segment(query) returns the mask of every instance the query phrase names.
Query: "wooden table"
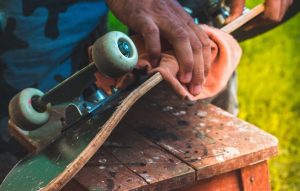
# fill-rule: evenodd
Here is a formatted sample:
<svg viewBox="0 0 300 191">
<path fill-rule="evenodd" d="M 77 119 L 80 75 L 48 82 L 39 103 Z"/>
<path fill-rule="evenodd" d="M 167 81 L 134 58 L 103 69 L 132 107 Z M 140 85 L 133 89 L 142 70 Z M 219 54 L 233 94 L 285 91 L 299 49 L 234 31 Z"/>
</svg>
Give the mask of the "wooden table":
<svg viewBox="0 0 300 191">
<path fill-rule="evenodd" d="M 138 102 L 125 118 L 106 143 L 79 173 L 62 190 L 157 190 L 161 191 L 170 190 L 228 190 L 232 191 L 237 190 L 270 190 L 267 160 L 277 154 L 278 141 L 275 137 L 248 123 L 241 120 L 214 106 L 209 104 L 190 102 L 184 102 L 175 96 L 165 85 L 161 84 Z"/>
</svg>

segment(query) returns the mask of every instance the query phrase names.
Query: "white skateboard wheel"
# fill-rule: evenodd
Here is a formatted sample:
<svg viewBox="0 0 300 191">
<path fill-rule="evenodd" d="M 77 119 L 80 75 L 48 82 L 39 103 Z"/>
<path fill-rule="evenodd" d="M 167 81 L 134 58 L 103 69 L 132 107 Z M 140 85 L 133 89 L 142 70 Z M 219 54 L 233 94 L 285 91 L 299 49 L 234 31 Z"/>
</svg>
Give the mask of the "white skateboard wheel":
<svg viewBox="0 0 300 191">
<path fill-rule="evenodd" d="M 102 73 L 110 77 L 119 77 L 127 73 L 132 71 L 136 65 L 138 60 L 138 53 L 136 48 L 132 40 L 125 34 L 121 32 L 114 31 L 106 34 L 97 40 L 94 44 L 92 52 L 92 56 L 95 64 L 98 70 Z"/>
<path fill-rule="evenodd" d="M 42 96 L 43 94 L 44 93 L 39 90 L 34 88 L 26 88 L 13 97 L 9 104 L 9 112 L 10 118 L 19 128 L 30 131 L 36 129 L 45 124 L 48 120 L 50 115 L 48 111 L 40 112 L 35 109 L 32 105 L 32 97 L 37 96 Z"/>
</svg>

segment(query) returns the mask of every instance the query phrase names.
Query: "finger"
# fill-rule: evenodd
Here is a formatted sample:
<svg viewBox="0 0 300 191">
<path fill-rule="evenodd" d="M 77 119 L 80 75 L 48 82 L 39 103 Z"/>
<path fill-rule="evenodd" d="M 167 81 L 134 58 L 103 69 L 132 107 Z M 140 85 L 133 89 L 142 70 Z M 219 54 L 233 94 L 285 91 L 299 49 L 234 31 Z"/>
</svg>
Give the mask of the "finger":
<svg viewBox="0 0 300 191">
<path fill-rule="evenodd" d="M 230 9 L 230 16 L 226 18 L 226 19 L 225 23 L 227 24 L 229 23 L 241 15 L 242 15 L 245 4 L 245 0 L 231 0 Z"/>
<path fill-rule="evenodd" d="M 189 22 L 193 22 L 192 17 L 188 14 L 184 10 L 177 1 L 169 0 L 165 1 L 171 9 L 169 10 L 170 18 L 173 17 L 171 23 L 160 23 L 164 32 L 165 36 L 168 41 L 172 45 L 179 63 L 179 79 L 181 83 L 189 84 L 192 79 L 194 63 L 194 57 L 192 48 L 190 40 L 194 38 L 197 40 L 199 45 L 201 46 L 201 42 L 197 38 L 192 30 L 188 25 Z M 191 38 L 192 34 L 195 37 Z"/>
<path fill-rule="evenodd" d="M 159 29 L 155 23 L 150 19 L 145 19 L 144 23 L 145 24 L 141 26 L 141 32 L 143 37 L 145 41 L 145 47 L 147 52 L 148 52 L 150 60 L 152 66 L 155 67 L 159 65 L 160 56 L 161 52 L 161 47 L 160 38 Z"/>
<path fill-rule="evenodd" d="M 194 64 L 193 54 L 189 38 L 190 30 L 188 26 L 184 27 L 185 25 L 186 24 L 170 22 L 172 23 L 161 23 L 162 28 L 161 28 L 163 33 L 165 37 L 171 45 L 172 45 L 176 55 L 176 57 L 179 63 L 179 80 L 183 83 L 188 83 L 191 81 L 192 77 L 193 66 Z"/>
<path fill-rule="evenodd" d="M 281 12 L 280 14 L 281 2 L 282 4 L 281 0 L 266 0 L 265 3 L 265 8 L 264 15 L 265 19 L 266 19 L 273 22 L 279 22 L 280 20 L 280 16 Z"/>
<path fill-rule="evenodd" d="M 210 61 L 211 59 L 211 46 L 209 37 L 206 33 L 200 26 L 193 23 L 189 24 L 192 29 L 195 33 L 200 41 L 202 45 L 203 62 L 204 68 L 204 75 L 207 76 L 211 65 Z"/>
<path fill-rule="evenodd" d="M 192 49 L 190 41 L 187 34 L 184 29 L 178 29 L 178 30 L 174 32 L 173 39 L 173 47 L 177 58 L 179 63 L 179 80 L 183 83 L 190 83 L 193 74 L 192 73 L 194 65 L 194 58 Z"/>
<path fill-rule="evenodd" d="M 194 56 L 194 60 L 193 75 L 191 82 L 189 85 L 189 89 L 190 93 L 194 95 L 198 95 L 201 91 L 202 90 L 202 86 L 204 79 L 204 61 L 202 52 L 202 48 L 200 49 L 199 50 L 198 45 L 194 45 L 192 44 Z"/>
<path fill-rule="evenodd" d="M 280 12 L 280 19 L 279 17 L 280 21 L 282 21 L 283 18 L 290 5 L 290 0 L 282 0 Z"/>
</svg>

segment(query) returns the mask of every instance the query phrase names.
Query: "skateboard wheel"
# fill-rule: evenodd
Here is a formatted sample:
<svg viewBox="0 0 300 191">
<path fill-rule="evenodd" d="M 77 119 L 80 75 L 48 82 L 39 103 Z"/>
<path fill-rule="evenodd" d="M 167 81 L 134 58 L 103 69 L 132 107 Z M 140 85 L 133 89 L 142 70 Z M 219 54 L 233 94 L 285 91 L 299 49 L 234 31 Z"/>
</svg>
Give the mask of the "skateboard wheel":
<svg viewBox="0 0 300 191">
<path fill-rule="evenodd" d="M 9 111 L 10 119 L 19 127 L 24 130 L 32 131 L 38 128 L 47 122 L 50 116 L 48 111 L 40 112 L 35 109 L 32 105 L 32 97 L 37 96 L 41 96 L 44 94 L 40 90 L 32 88 L 26 88 L 13 97 L 9 104 Z"/>
<path fill-rule="evenodd" d="M 121 32 L 114 31 L 106 34 L 97 40 L 94 44 L 92 52 L 92 56 L 95 64 L 98 70 L 104 74 L 110 77 L 119 77 L 133 70 L 137 63 L 138 57 L 138 53 L 136 48 L 132 40 L 125 34 Z"/>
</svg>

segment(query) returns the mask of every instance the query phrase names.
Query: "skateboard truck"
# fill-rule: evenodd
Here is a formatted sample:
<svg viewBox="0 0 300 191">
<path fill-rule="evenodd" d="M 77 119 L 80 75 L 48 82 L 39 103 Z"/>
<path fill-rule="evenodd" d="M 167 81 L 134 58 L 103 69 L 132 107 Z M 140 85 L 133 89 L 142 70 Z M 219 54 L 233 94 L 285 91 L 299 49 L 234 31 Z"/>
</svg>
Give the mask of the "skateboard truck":
<svg viewBox="0 0 300 191">
<path fill-rule="evenodd" d="M 109 96 L 103 91 L 92 86 L 95 81 L 94 73 L 98 71 L 107 76 L 114 78 L 119 77 L 133 70 L 137 63 L 138 55 L 136 47 L 130 38 L 123 33 L 114 31 L 107 34 L 97 40 L 93 45 L 92 56 L 94 61 L 87 66 L 78 71 L 68 78 L 44 94 L 44 93 L 37 89 L 33 88 L 26 88 L 12 98 L 9 104 L 9 114 L 12 121 L 21 128 L 25 130 L 34 130 L 40 127 L 46 123 L 50 116 L 50 110 L 52 106 L 65 103 L 69 103 L 66 108 L 64 121 L 66 125 L 70 125 L 91 112 L 102 105 Z M 90 92 L 88 96 L 82 96 L 83 91 Z M 119 91 L 115 88 L 112 92 L 115 94 Z"/>
<path fill-rule="evenodd" d="M 230 8 L 226 5 L 226 1 L 224 0 L 179 0 L 179 2 L 183 7 L 187 13 L 191 15 L 194 19 L 194 22 L 197 24 L 204 23 L 211 25 L 215 27 L 220 28 L 225 25 L 225 21 L 226 19 L 230 14 Z M 243 14 L 250 10 L 245 7 L 243 13 Z"/>
</svg>

